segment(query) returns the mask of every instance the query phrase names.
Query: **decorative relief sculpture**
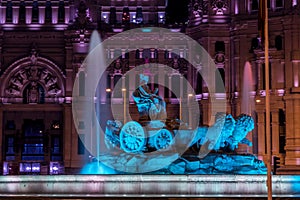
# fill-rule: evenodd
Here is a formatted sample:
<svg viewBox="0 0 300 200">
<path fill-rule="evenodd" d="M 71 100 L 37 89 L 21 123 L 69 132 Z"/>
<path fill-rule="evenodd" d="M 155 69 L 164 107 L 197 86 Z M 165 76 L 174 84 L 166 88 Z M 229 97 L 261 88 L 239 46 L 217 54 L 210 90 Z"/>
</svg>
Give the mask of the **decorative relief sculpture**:
<svg viewBox="0 0 300 200">
<path fill-rule="evenodd" d="M 225 0 L 214 0 L 212 4 L 212 8 L 215 14 L 218 15 L 224 15 L 227 10 L 228 10 L 228 6 Z"/>
<path fill-rule="evenodd" d="M 44 87 L 47 96 L 52 97 L 50 96 L 55 96 L 60 95 L 62 91 L 60 87 L 57 82 L 58 78 L 51 72 L 46 68 L 45 67 L 37 66 L 31 66 L 29 67 L 25 67 L 16 72 L 9 81 L 5 90 L 6 95 L 11 96 L 18 97 L 22 97 L 22 91 L 25 89 L 26 85 L 31 85 L 31 88 L 29 93 L 31 101 L 35 101 L 35 96 L 37 92 L 37 85 L 39 84 Z"/>
</svg>

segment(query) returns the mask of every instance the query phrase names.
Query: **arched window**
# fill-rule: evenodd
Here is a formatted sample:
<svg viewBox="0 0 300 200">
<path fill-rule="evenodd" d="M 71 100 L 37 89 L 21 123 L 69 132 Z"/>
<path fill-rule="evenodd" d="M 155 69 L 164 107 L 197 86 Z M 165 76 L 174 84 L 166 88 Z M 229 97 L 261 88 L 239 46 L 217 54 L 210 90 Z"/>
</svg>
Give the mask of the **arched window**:
<svg viewBox="0 0 300 200">
<path fill-rule="evenodd" d="M 25 3 L 23 0 L 20 4 L 19 11 L 19 22 L 21 23 L 25 23 L 26 13 Z"/>
<path fill-rule="evenodd" d="M 65 16 L 65 8 L 64 1 L 60 1 L 59 3 L 58 14 L 58 21 L 60 22 L 64 22 Z"/>
<path fill-rule="evenodd" d="M 6 11 L 6 22 L 12 22 L 12 2 L 10 1 L 7 2 Z"/>
<path fill-rule="evenodd" d="M 39 14 L 38 2 L 36 1 L 34 1 L 32 7 L 32 22 L 38 22 Z"/>
<path fill-rule="evenodd" d="M 80 72 L 79 75 L 79 96 L 84 96 L 85 94 L 85 74 L 84 72 Z"/>
<path fill-rule="evenodd" d="M 222 41 L 216 41 L 215 46 L 215 52 L 223 52 L 224 54 L 225 50 L 225 43 Z"/>
<path fill-rule="evenodd" d="M 49 23 L 50 22 L 52 21 L 52 12 L 51 1 L 47 1 L 46 3 L 45 10 L 45 21 Z"/>
<path fill-rule="evenodd" d="M 282 42 L 282 38 L 279 34 L 277 37 L 276 35 L 275 42 L 275 46 L 277 50 L 282 50 L 282 46 L 283 46 Z"/>
</svg>

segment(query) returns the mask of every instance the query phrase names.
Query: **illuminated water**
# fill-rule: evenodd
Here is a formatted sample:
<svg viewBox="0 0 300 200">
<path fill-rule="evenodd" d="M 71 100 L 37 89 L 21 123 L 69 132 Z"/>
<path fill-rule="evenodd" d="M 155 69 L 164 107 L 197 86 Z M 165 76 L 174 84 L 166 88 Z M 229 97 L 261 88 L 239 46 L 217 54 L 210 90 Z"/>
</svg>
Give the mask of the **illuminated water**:
<svg viewBox="0 0 300 200">
<path fill-rule="evenodd" d="M 254 100 L 252 95 L 251 94 L 252 90 L 253 92 L 253 77 L 252 73 L 251 64 L 247 61 L 245 64 L 244 68 L 243 79 L 242 91 L 241 104 L 241 113 L 247 114 L 250 115 L 252 114 L 252 110 L 254 109 Z"/>
</svg>

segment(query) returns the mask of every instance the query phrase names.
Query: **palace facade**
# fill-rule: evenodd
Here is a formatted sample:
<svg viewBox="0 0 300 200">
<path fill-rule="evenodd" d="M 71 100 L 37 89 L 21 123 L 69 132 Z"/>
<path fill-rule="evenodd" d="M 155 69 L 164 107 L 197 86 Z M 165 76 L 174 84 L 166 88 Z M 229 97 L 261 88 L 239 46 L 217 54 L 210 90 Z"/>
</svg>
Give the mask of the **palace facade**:
<svg viewBox="0 0 300 200">
<path fill-rule="evenodd" d="M 126 30 L 142 27 L 161 27 L 171 29 L 176 40 L 176 32 L 185 33 L 204 47 L 216 64 L 216 70 L 221 76 L 227 92 L 215 90 L 219 97 L 226 100 L 227 112 L 236 117 L 242 113 L 242 87 L 245 83 L 244 68 L 247 61 L 251 64 L 253 87 L 252 95 L 255 102 L 252 114 L 256 122 L 255 129 L 248 137 L 253 143 L 252 147 L 240 146 L 238 153 L 253 153 L 261 159 L 266 160 L 264 53 L 258 34 L 258 11 L 259 0 L 193 0 L 187 1 L 177 0 L 133 0 L 65 1 L 61 0 L 27 1 L 1 0 L 0 5 L 0 139 L 2 147 L 0 151 L 0 168 L 3 174 L 76 174 L 89 159 L 89 154 L 79 138 L 84 138 L 85 121 L 73 121 L 72 112 L 72 97 L 75 78 L 84 81 L 85 73 L 82 64 L 88 53 L 92 31 L 97 30 L 103 40 Z M 271 120 L 272 155 L 280 158 L 279 173 L 290 174 L 300 173 L 300 19 L 300 0 L 269 0 L 269 29 Z M 177 78 L 186 78 L 195 90 L 195 100 L 198 101 L 201 114 L 199 125 L 210 125 L 210 101 L 208 88 L 196 68 L 191 67 L 196 63 L 188 63 L 185 58 L 192 57 L 189 53 L 190 45 L 183 43 L 175 46 L 159 39 L 159 35 L 145 32 L 149 39 L 133 38 L 140 41 L 140 47 L 131 46 L 134 42 L 117 43 L 104 51 L 108 59 L 121 54 L 107 69 L 106 93 L 102 104 L 105 105 L 107 99 L 111 99 L 121 110 L 125 94 L 121 92 L 110 93 L 126 72 L 142 64 L 166 64 L 174 70 L 164 71 L 163 79 L 168 87 L 159 87 L 159 94 L 166 99 L 168 117 L 179 117 L 179 102 L 170 89 L 177 90 L 184 102 L 188 97 L 184 83 L 176 83 Z M 138 83 L 138 75 L 128 82 L 123 80 L 122 85 L 129 88 L 127 98 Z M 130 104 L 133 119 L 138 115 L 134 104 Z M 157 78 L 156 73 L 150 71 L 150 79 L 153 83 Z M 80 128 L 77 132 L 74 122 Z"/>
</svg>

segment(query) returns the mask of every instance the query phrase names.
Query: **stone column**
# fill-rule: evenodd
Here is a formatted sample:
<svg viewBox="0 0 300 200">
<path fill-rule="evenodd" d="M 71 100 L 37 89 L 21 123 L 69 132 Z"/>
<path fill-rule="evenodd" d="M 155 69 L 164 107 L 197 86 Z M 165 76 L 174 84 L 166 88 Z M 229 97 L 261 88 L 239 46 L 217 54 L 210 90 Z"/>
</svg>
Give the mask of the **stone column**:
<svg viewBox="0 0 300 200">
<path fill-rule="evenodd" d="M 151 51 L 151 57 L 153 60 L 154 56 L 154 50 L 156 50 L 152 48 L 150 49 Z"/>
<path fill-rule="evenodd" d="M 70 6 L 65 6 L 65 22 L 66 24 L 69 23 L 70 19 Z"/>
<path fill-rule="evenodd" d="M 4 135 L 3 129 L 4 125 L 3 122 L 4 124 L 3 115 L 3 111 L 0 107 L 0 140 L 2 143 L 3 145 L 3 133 Z M 3 160 L 4 160 L 2 156 L 3 156 L 3 154 L 4 148 L 0 148 L 0 162 Z M 3 163 L 0 163 L 1 165 L 2 166 Z M 2 167 L 0 168 L 2 169 Z"/>
<path fill-rule="evenodd" d="M 52 6 L 52 22 L 53 24 L 57 24 L 58 22 L 58 6 Z"/>
<path fill-rule="evenodd" d="M 76 137 L 78 136 L 74 134 L 74 137 L 73 134 L 73 129 L 72 131 L 73 124 L 72 126 L 73 120 L 72 113 L 72 109 L 70 104 L 65 104 L 64 107 L 64 112 L 63 110 L 64 118 L 63 137 L 63 156 L 64 166 L 67 167 L 71 167 L 72 153 L 72 149 L 77 145 L 73 145 L 72 137 L 78 138 Z"/>
<path fill-rule="evenodd" d="M 45 6 L 39 6 L 39 22 L 40 24 L 44 24 L 45 22 Z"/>
<path fill-rule="evenodd" d="M 258 155 L 259 159 L 264 159 L 266 152 L 266 143 L 265 126 L 265 113 L 263 112 L 257 112 L 257 125 L 258 131 L 257 129 L 258 135 Z"/>
<path fill-rule="evenodd" d="M 143 58 L 143 49 L 139 49 L 139 58 Z"/>
<path fill-rule="evenodd" d="M 13 8 L 13 14 L 12 18 L 14 18 L 12 20 L 13 24 L 18 24 L 19 20 L 19 6 L 15 6 L 11 7 Z"/>
<path fill-rule="evenodd" d="M 5 24 L 6 20 L 6 7 L 4 6 L 0 6 L 0 24 Z"/>
<path fill-rule="evenodd" d="M 272 137 L 272 155 L 279 155 L 279 111 L 274 110 L 272 111 L 271 112 L 271 125 L 272 131 L 271 129 Z"/>
<path fill-rule="evenodd" d="M 300 130 L 300 95 L 298 94 L 293 94 L 295 95 L 286 96 L 286 147 L 285 145 L 286 153 L 285 163 L 288 167 L 288 165 L 299 165 L 300 163 L 300 138 L 298 134 Z"/>
<path fill-rule="evenodd" d="M 168 82 L 169 94 L 169 98 L 172 98 L 172 77 L 170 74 L 168 78 L 169 79 Z"/>
<path fill-rule="evenodd" d="M 32 6 L 26 6 L 26 24 L 31 24 L 32 22 Z"/>
</svg>

